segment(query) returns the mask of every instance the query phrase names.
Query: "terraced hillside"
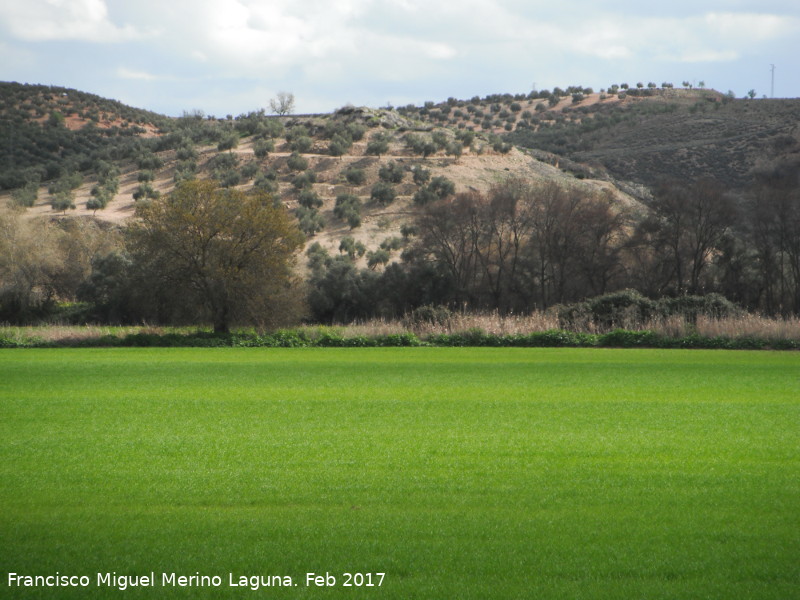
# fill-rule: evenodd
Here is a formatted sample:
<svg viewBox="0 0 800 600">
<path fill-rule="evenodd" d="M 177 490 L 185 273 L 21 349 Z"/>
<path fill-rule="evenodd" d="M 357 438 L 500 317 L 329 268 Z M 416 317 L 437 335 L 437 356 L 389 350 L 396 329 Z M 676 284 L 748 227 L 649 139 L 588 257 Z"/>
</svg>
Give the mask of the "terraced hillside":
<svg viewBox="0 0 800 600">
<path fill-rule="evenodd" d="M 46 217 L 87 217 L 120 224 L 133 216 L 137 202 L 169 193 L 180 180 L 192 177 L 217 179 L 221 185 L 246 190 L 256 187 L 269 192 L 295 214 L 310 244 L 317 242 L 330 251 L 338 252 L 342 238 L 352 238 L 370 251 L 389 244 L 399 253 L 396 241 L 420 205 L 444 195 L 469 191 L 484 191 L 510 178 L 553 181 L 604 191 L 626 203 L 635 201 L 606 181 L 576 178 L 572 172 L 565 172 L 551 155 L 522 151 L 500 141 L 492 132 L 474 132 L 404 116 L 395 110 L 346 107 L 330 115 L 271 117 L 261 111 L 228 119 L 213 119 L 198 114 L 160 121 L 158 129 L 137 124 L 119 146 L 87 146 L 85 152 L 58 166 L 59 179 L 35 183 L 28 214 Z M 27 125 L 52 135 L 52 128 L 79 148 L 85 129 L 97 134 L 99 125 L 90 119 L 80 124 L 87 109 L 66 108 L 66 96 L 51 94 L 73 127 L 36 121 L 35 112 L 28 112 Z M 48 157 L 46 145 L 38 144 L 46 165 L 51 164 L 55 151 Z M 68 201 L 59 205 L 57 198 L 66 194 Z M 69 182 L 67 192 L 59 182 Z M 2 196 L 13 201 L 13 192 Z"/>
<path fill-rule="evenodd" d="M 81 92 L 59 88 L 2 84 L 0 114 L 3 138 L 0 188 L 28 185 L 29 214 L 89 216 L 118 223 L 132 216 L 138 201 L 167 193 L 183 178 L 212 176 L 224 186 L 265 189 L 295 213 L 309 240 L 335 251 L 344 237 L 352 237 L 371 250 L 396 237 L 438 184 L 438 194 L 485 189 L 510 177 L 556 181 L 603 190 L 628 205 L 649 196 L 648 188 L 665 177 L 691 180 L 710 175 L 733 187 L 746 188 L 760 159 L 780 157 L 800 136 L 800 100 L 736 100 L 711 90 L 639 89 L 597 92 L 581 87 L 514 95 L 504 94 L 386 109 L 345 107 L 329 115 L 274 117 L 259 111 L 219 119 L 195 113 L 172 119 Z"/>
</svg>

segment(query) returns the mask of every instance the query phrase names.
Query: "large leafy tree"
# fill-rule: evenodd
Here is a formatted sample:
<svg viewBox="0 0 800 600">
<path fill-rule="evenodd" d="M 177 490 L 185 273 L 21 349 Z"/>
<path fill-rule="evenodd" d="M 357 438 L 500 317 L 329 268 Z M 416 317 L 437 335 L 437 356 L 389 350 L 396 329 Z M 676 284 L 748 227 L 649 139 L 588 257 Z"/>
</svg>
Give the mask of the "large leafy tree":
<svg viewBox="0 0 800 600">
<path fill-rule="evenodd" d="M 170 301 L 193 307 L 195 322 L 212 321 L 215 332 L 227 332 L 233 324 L 269 326 L 285 321 L 297 303 L 292 290 L 292 264 L 294 255 L 303 243 L 302 235 L 286 210 L 275 204 L 270 196 L 262 192 L 247 194 L 237 190 L 218 188 L 214 182 L 194 180 L 182 183 L 167 198 L 137 207 L 137 218 L 128 231 L 132 257 L 149 282 Z"/>
</svg>

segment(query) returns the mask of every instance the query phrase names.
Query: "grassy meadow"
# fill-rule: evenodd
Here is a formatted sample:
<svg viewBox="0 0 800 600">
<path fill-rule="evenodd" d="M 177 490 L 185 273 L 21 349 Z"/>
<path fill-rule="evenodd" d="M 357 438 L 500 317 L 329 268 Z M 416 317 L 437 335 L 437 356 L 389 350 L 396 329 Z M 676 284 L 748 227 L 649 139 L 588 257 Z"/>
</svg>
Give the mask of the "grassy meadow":
<svg viewBox="0 0 800 600">
<path fill-rule="evenodd" d="M 800 598 L 800 354 L 792 352 L 572 349 L 406 348 L 352 349 L 118 349 L 0 350 L 0 598 L 374 597 L 379 598 Z M 114 588 L 95 585 L 97 572 L 137 575 L 220 575 L 221 587 Z M 89 575 L 89 588 L 8 588 L 9 573 Z M 228 587 L 229 575 L 289 575 L 298 586 L 279 589 Z M 344 573 L 385 573 L 381 587 L 342 587 Z M 326 589 L 305 586 L 308 572 L 335 575 L 338 585 Z"/>
</svg>

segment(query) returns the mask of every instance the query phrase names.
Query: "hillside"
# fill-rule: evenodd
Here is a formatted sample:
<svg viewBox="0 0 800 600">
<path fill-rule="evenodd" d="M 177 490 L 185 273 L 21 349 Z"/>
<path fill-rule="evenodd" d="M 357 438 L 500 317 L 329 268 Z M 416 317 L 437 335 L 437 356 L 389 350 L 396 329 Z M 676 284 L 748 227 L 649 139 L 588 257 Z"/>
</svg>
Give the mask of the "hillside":
<svg viewBox="0 0 800 600">
<path fill-rule="evenodd" d="M 565 183 L 607 192 L 628 207 L 648 195 L 647 187 L 666 177 L 691 180 L 710 175 L 736 188 L 748 187 L 759 158 L 780 153 L 781 141 L 799 136 L 800 100 L 735 100 L 710 90 L 640 89 L 601 94 L 581 87 L 516 95 L 506 94 L 396 108 L 376 109 L 345 107 L 329 115 L 274 117 L 260 111 L 222 119 L 193 114 L 174 119 L 133 108 L 89 94 L 62 88 L 1 83 L 0 126 L 3 142 L 0 158 L 0 183 L 7 188 L 40 182 L 29 214 L 91 216 L 118 224 L 133 215 L 137 199 L 168 193 L 181 178 L 214 177 L 227 186 L 266 189 L 296 214 L 309 240 L 336 252 L 342 238 L 350 236 L 372 250 L 399 236 L 433 181 L 451 181 L 456 191 L 485 190 L 509 177 Z M 54 210 L 53 199 L 68 178 L 75 209 Z M 382 194 L 372 194 L 381 181 L 381 169 L 393 171 Z M 336 209 L 347 195 L 351 210 Z"/>
<path fill-rule="evenodd" d="M 491 132 L 477 134 L 405 116 L 394 110 L 346 107 L 331 115 L 275 117 L 256 112 L 234 118 L 214 119 L 191 114 L 175 120 L 134 111 L 116 103 L 107 106 L 91 95 L 76 104 L 71 99 L 80 97 L 73 91 L 62 92 L 25 86 L 24 90 L 35 99 L 26 99 L 17 86 L 15 95 L 5 99 L 6 127 L 18 127 L 17 136 L 38 128 L 45 138 L 55 130 L 65 140 L 60 147 L 38 144 L 39 153 L 30 152 L 28 169 L 45 173 L 28 214 L 43 216 L 88 216 L 119 224 L 134 215 L 137 194 L 145 197 L 168 193 L 179 179 L 191 176 L 216 178 L 223 184 L 245 190 L 258 187 L 270 192 L 291 210 L 295 211 L 309 240 L 337 253 L 342 238 L 350 236 L 370 250 L 400 236 L 403 226 L 411 222 L 417 204 L 413 196 L 437 180 L 453 183 L 454 191 L 484 190 L 511 177 L 572 183 L 595 190 L 607 190 L 627 204 L 634 200 L 607 182 L 575 178 L 573 174 L 561 170 L 552 156 L 539 157 L 501 143 Z M 63 174 L 78 172 L 77 185 L 72 184 L 73 209 L 55 210 L 53 202 L 59 182 L 45 176 L 50 171 Z M 358 220 L 336 215 L 337 197 L 354 195 Z M 110 169 L 114 185 L 102 208 L 92 204 Z M 393 169 L 392 181 L 383 185 L 393 197 L 373 198 L 373 190 L 381 182 L 381 168 Z M 65 118 L 63 123 L 49 124 L 47 115 L 58 109 Z M 85 118 L 104 106 L 100 122 Z M 370 147 L 378 138 L 387 144 L 383 150 Z M 120 123 L 127 117 L 125 135 Z M 34 100 L 44 98 L 50 106 Z"/>
<path fill-rule="evenodd" d="M 517 127 L 505 137 L 511 143 L 524 147 L 548 150 L 582 164 L 601 166 L 617 179 L 651 186 L 662 179 L 694 180 L 704 177 L 713 177 L 731 187 L 742 189 L 752 185 L 752 171 L 765 156 L 774 154 L 789 139 L 800 139 L 800 99 L 765 100 L 735 99 L 707 90 L 668 90 L 651 97 L 628 96 L 622 101 L 597 101 L 597 94 L 588 105 L 583 102 L 563 108 L 560 118 L 541 122 L 533 127 Z"/>
<path fill-rule="evenodd" d="M 480 132 L 502 136 L 504 140 L 516 146 L 549 152 L 584 166 L 577 169 L 600 177 L 603 170 L 615 179 L 650 186 L 663 179 L 685 180 L 711 176 L 735 188 L 745 188 L 752 183 L 752 170 L 764 156 L 787 144 L 786 138 L 800 138 L 800 99 L 736 99 L 712 90 L 644 87 L 634 89 L 598 92 L 578 87 L 526 95 L 498 95 L 466 101 L 451 99 L 443 103 L 401 108 L 400 112 L 432 124 L 443 124 L 455 128 L 471 127 Z"/>
<path fill-rule="evenodd" d="M 392 108 L 344 107 L 327 115 L 270 116 L 262 110 L 219 119 L 196 113 L 170 119 L 80 93 L 9 84 L 3 103 L 4 142 L 0 178 L 18 183 L 0 195 L 5 224 L 0 241 L 25 255 L 29 263 L 15 261 L 19 252 L 0 251 L 0 319 L 25 323 L 85 301 L 83 317 L 111 322 L 197 322 L 199 314 L 184 306 L 189 287 L 179 294 L 145 263 L 154 252 L 130 253 L 117 226 L 134 217 L 137 206 L 170 193 L 182 180 L 213 179 L 219 187 L 262 191 L 295 219 L 305 235 L 305 248 L 284 304 L 321 323 L 406 315 L 420 307 L 530 312 L 615 292 L 624 304 L 635 289 L 648 299 L 712 293 L 764 314 L 800 315 L 800 250 L 797 246 L 800 174 L 797 101 L 736 100 L 708 90 L 641 89 L 611 94 L 578 88 Z M 259 323 L 274 314 L 263 311 L 250 315 Z M 210 305 L 197 296 L 196 310 Z M 672 184 L 653 185 L 668 176 Z"/>
<path fill-rule="evenodd" d="M 0 82 L 0 190 L 18 187 L 36 178 L 43 181 L 53 180 L 67 171 L 86 171 L 100 159 L 116 160 L 127 155 L 136 145 L 137 139 L 156 137 L 168 128 L 172 120 L 161 115 L 127 106 L 119 102 L 76 90 L 61 87 Z"/>
</svg>

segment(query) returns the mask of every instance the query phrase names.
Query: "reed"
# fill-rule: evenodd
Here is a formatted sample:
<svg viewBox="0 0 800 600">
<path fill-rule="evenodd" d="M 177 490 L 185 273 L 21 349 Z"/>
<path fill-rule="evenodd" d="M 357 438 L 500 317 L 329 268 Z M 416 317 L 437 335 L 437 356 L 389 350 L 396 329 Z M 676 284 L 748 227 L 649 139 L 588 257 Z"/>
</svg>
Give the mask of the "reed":
<svg viewBox="0 0 800 600">
<path fill-rule="evenodd" d="M 453 313 L 438 322 L 410 319 L 373 319 L 345 324 L 301 326 L 293 330 L 312 340 L 326 334 L 332 334 L 348 338 L 360 336 L 371 337 L 401 334 L 410 332 L 422 339 L 432 336 L 467 332 L 477 330 L 493 335 L 522 335 L 560 329 L 557 315 L 551 311 L 536 311 L 529 314 L 502 314 L 497 311 L 474 313 Z M 727 338 L 731 339 L 750 338 L 769 340 L 800 340 L 800 318 L 772 318 L 751 314 L 720 319 L 700 316 L 693 322 L 680 316 L 656 317 L 643 323 L 632 319 L 603 328 L 590 320 L 573 325 L 570 329 L 579 333 L 602 334 L 618 328 L 634 331 L 651 331 L 664 337 L 677 338 L 694 335 L 706 338 Z M 0 338 L 22 343 L 29 342 L 54 343 L 94 339 L 110 336 L 121 338 L 131 334 L 145 334 L 162 335 L 170 333 L 191 333 L 209 328 L 187 327 L 165 327 L 149 325 L 130 326 L 76 325 L 51 324 L 39 326 L 0 326 Z"/>
</svg>

